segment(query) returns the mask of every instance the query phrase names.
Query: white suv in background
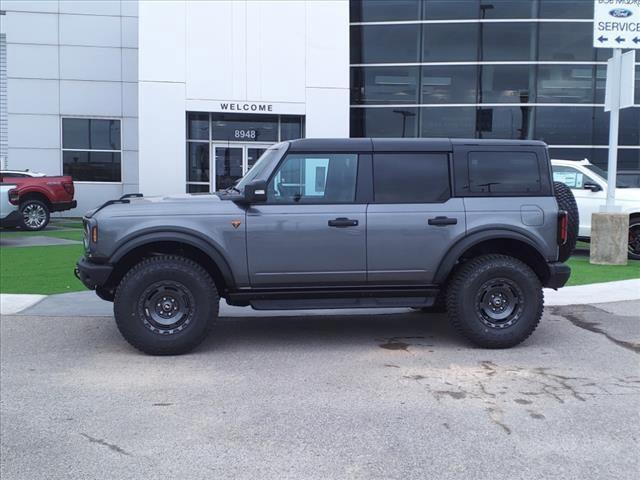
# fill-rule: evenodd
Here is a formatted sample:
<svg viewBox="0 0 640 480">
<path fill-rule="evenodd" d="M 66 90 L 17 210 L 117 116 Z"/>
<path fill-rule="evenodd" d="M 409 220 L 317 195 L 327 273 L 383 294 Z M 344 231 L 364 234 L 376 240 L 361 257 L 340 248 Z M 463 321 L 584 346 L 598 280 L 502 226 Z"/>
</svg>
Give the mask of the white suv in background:
<svg viewBox="0 0 640 480">
<path fill-rule="evenodd" d="M 554 181 L 559 181 L 570 187 L 575 197 L 578 207 L 580 220 L 579 231 L 579 237 L 587 239 L 591 236 L 591 214 L 600 211 L 600 207 L 606 203 L 607 187 L 606 172 L 585 159 L 581 161 L 571 160 L 551 160 L 552 165 Z M 640 188 L 631 188 L 625 185 L 624 180 L 618 179 L 616 191 L 616 205 L 621 207 L 623 212 L 630 214 L 629 245 L 629 258 L 640 260 Z"/>
</svg>

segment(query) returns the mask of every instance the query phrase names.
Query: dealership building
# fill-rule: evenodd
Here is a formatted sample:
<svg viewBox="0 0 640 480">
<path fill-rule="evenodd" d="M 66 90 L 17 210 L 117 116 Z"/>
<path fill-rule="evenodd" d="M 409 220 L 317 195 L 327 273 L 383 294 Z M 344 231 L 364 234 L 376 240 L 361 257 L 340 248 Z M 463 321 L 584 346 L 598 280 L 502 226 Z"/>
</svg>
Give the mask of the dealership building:
<svg viewBox="0 0 640 480">
<path fill-rule="evenodd" d="M 112 1 L 2 0 L 0 42 L 0 159 L 3 168 L 36 170 L 53 175 L 68 174 L 74 177 L 79 205 L 71 216 L 121 194 L 140 191 L 146 195 L 213 191 L 228 187 L 246 172 L 265 149 L 278 141 L 302 137 L 445 137 L 503 139 L 541 139 L 550 145 L 552 158 L 584 159 L 606 167 L 609 115 L 603 111 L 606 62 L 612 51 L 592 48 L 593 0 L 350 0 Z M 621 110 L 619 168 L 640 169 L 640 62 L 636 68 L 636 107 Z"/>
</svg>

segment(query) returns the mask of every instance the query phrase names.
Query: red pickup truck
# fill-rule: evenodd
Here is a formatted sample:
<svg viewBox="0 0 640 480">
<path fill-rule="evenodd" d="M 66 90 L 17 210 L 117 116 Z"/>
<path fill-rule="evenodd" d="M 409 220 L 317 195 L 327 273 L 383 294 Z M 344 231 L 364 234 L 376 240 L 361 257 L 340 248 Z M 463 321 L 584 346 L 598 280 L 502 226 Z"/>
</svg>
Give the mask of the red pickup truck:
<svg viewBox="0 0 640 480">
<path fill-rule="evenodd" d="M 0 174 L 0 183 L 11 183 L 17 185 L 17 192 L 19 196 L 19 200 L 21 219 L 20 226 L 24 229 L 34 231 L 43 229 L 48 225 L 51 212 L 68 210 L 76 207 L 77 203 L 74 199 L 75 188 L 72 178 L 68 176 L 47 176 L 43 174 L 27 171 L 2 170 Z"/>
</svg>

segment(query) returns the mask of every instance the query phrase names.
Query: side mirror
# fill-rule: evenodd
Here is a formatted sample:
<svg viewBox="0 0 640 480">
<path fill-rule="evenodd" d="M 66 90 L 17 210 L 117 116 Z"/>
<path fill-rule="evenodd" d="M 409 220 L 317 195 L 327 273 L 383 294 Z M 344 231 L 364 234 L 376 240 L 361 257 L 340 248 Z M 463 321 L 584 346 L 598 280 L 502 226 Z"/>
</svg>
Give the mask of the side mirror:
<svg viewBox="0 0 640 480">
<path fill-rule="evenodd" d="M 587 182 L 588 183 L 584 183 L 583 188 L 591 191 L 592 192 L 598 192 L 602 190 L 602 187 L 599 185 L 595 183 Z"/>
<path fill-rule="evenodd" d="M 246 185 L 244 189 L 244 203 L 251 204 L 265 202 L 267 199 L 267 182 L 263 180 L 254 180 Z"/>
</svg>

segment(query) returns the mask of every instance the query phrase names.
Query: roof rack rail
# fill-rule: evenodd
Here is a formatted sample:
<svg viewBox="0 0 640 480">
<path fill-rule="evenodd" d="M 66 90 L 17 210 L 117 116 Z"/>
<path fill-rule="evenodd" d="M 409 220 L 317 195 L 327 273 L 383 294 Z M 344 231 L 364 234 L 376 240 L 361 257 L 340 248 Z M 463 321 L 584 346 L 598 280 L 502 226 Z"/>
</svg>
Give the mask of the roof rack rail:
<svg viewBox="0 0 640 480">
<path fill-rule="evenodd" d="M 110 200 L 104 203 L 99 207 L 89 214 L 85 215 L 86 218 L 91 218 L 98 212 L 108 206 L 115 204 L 125 204 L 130 203 L 130 198 L 139 198 L 144 196 L 140 193 L 133 193 L 131 194 L 126 194 L 117 199 Z"/>
<path fill-rule="evenodd" d="M 131 193 L 123 195 L 118 199 L 120 200 L 124 200 L 130 198 L 139 198 L 143 197 L 143 194 L 141 193 Z"/>
</svg>

